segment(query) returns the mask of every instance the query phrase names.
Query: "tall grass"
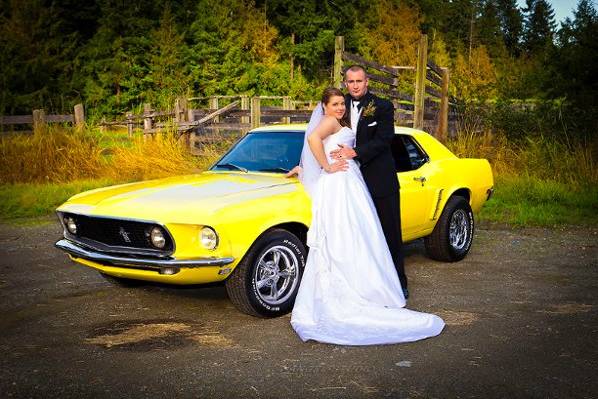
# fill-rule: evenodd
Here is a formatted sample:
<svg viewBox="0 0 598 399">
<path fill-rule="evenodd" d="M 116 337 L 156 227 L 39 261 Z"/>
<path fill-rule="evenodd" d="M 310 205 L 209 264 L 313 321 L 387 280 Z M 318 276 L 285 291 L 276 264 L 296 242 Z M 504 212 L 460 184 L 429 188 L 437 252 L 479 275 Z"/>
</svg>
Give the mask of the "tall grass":
<svg viewBox="0 0 598 399">
<path fill-rule="evenodd" d="M 210 135 L 210 144 L 204 145 L 198 155 L 191 155 L 186 145 L 171 130 L 148 137 L 138 136 L 130 138 L 122 134 L 103 134 L 96 130 L 79 131 L 71 128 L 56 126 L 37 131 L 32 135 L 15 135 L 3 137 L 0 142 L 0 220 L 11 220 L 51 214 L 57 206 L 76 193 L 90 189 L 112 184 L 194 173 L 204 170 L 219 158 L 230 146 L 236 138 L 230 136 Z"/>
<path fill-rule="evenodd" d="M 455 154 L 461 157 L 486 158 L 491 163 L 495 178 L 495 195 L 483 208 L 480 216 L 482 220 L 523 226 L 532 225 L 550 226 L 564 224 L 598 224 L 598 170 L 596 166 L 597 142 L 575 141 L 565 139 L 559 140 L 541 135 L 529 136 L 521 140 L 508 140 L 505 135 L 462 130 L 456 137 L 446 143 Z"/>
<path fill-rule="evenodd" d="M 598 171 L 595 159 L 598 148 L 597 142 L 567 141 L 560 141 L 542 136 L 531 136 L 519 141 L 511 141 L 501 134 L 493 134 L 486 132 L 479 134 L 463 131 L 458 133 L 456 137 L 446 143 L 449 148 L 459 157 L 487 158 L 492 166 L 495 175 L 506 176 L 522 176 L 563 183 L 574 189 L 590 186 L 598 184 Z"/>
<path fill-rule="evenodd" d="M 173 134 L 163 133 L 165 134 L 156 134 L 151 137 L 137 137 L 133 138 L 130 146 L 124 147 L 117 147 L 113 149 L 109 165 L 104 172 L 104 176 L 117 180 L 124 179 L 128 181 L 135 180 L 144 180 L 175 175 L 192 173 L 199 171 L 197 160 L 185 149 Z"/>
<path fill-rule="evenodd" d="M 105 167 L 105 162 L 98 139 L 88 131 L 79 131 L 75 129 L 68 129 L 58 126 L 53 126 L 48 128 L 38 129 L 31 135 L 23 134 L 14 134 L 0 138 L 0 183 L 40 182 L 66 182 L 83 178 L 100 178 Z"/>
<path fill-rule="evenodd" d="M 207 169 L 228 147 L 234 139 L 223 136 L 211 136 L 212 144 L 204 146 L 198 156 L 192 155 L 184 142 L 171 130 L 145 137 L 140 135 L 130 138 L 120 135 L 114 137 L 91 130 L 79 131 L 75 129 L 57 126 L 38 130 L 31 135 L 21 134 L 2 137 L 0 141 L 0 183 L 61 183 L 84 179 L 106 179 L 117 182 L 136 181 L 198 172 Z"/>
</svg>

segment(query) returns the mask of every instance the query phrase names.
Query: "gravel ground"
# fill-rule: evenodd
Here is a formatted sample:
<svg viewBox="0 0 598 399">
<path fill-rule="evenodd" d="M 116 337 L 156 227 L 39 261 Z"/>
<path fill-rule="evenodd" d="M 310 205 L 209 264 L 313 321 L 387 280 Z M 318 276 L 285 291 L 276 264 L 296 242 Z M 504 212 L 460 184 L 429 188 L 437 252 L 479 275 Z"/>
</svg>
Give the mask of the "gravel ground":
<svg viewBox="0 0 598 399">
<path fill-rule="evenodd" d="M 463 261 L 448 265 L 427 259 L 421 240 L 406 245 L 406 268 L 410 281 L 409 308 L 442 315 L 448 325 L 439 337 L 408 344 L 366 347 L 336 346 L 300 341 L 290 327 L 289 316 L 273 319 L 259 319 L 241 314 L 230 304 L 223 286 L 177 288 L 150 284 L 132 288 L 111 285 L 93 270 L 70 262 L 64 254 L 52 247 L 62 232 L 56 223 L 32 227 L 0 226 L 0 351 L 0 392 L 2 397 L 88 397 L 135 398 L 139 397 L 248 398 L 374 398 L 387 397 L 460 398 L 479 397 L 598 398 L 598 228 L 519 229 L 491 226 L 478 228 L 471 254 Z"/>
</svg>

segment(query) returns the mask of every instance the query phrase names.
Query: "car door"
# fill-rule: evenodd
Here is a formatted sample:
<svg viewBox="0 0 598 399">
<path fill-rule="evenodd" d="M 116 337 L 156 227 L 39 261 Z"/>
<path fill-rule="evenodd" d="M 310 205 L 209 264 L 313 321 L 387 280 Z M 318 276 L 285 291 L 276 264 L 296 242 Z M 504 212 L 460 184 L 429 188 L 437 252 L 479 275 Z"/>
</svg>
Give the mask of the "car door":
<svg viewBox="0 0 598 399">
<path fill-rule="evenodd" d="M 400 185 L 401 217 L 403 240 L 406 241 L 418 237 L 418 233 L 430 226 L 438 195 L 437 183 L 434 178 L 435 170 L 427 155 L 412 136 L 404 135 L 398 135 L 399 140 L 393 147 L 393 155 L 402 159 L 398 164 L 399 173 L 397 173 Z"/>
</svg>

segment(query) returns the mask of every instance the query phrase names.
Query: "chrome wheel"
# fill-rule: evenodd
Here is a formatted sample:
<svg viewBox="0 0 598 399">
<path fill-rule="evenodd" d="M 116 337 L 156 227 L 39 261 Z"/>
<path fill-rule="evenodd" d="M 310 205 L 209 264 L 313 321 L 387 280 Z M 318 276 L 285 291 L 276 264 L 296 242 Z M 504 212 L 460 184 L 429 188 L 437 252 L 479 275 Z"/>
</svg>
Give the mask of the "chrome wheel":
<svg viewBox="0 0 598 399">
<path fill-rule="evenodd" d="M 266 251 L 261 257 L 258 262 L 253 275 L 254 282 L 259 298 L 271 306 L 281 304 L 288 300 L 293 294 L 298 283 L 298 272 L 299 262 L 295 252 L 284 246 L 273 246 Z"/>
<path fill-rule="evenodd" d="M 453 248 L 457 250 L 461 250 L 468 243 L 469 235 L 469 219 L 466 212 L 461 209 L 457 209 L 452 215 L 450 220 L 449 231 L 449 240 L 450 244 Z"/>
</svg>

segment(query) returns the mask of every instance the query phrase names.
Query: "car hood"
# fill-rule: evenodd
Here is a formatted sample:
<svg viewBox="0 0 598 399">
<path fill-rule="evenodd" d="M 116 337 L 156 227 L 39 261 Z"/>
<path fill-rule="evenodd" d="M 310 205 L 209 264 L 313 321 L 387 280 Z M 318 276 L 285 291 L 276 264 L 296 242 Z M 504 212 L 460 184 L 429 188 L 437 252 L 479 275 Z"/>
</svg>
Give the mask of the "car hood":
<svg viewBox="0 0 598 399">
<path fill-rule="evenodd" d="M 88 191 L 72 197 L 57 210 L 89 215 L 173 222 L 189 223 L 191 217 L 195 220 L 200 216 L 207 216 L 226 207 L 260 198 L 302 190 L 296 179 L 287 179 L 282 175 L 227 172 L 205 172 L 197 175 L 185 176 L 114 186 Z"/>
</svg>

